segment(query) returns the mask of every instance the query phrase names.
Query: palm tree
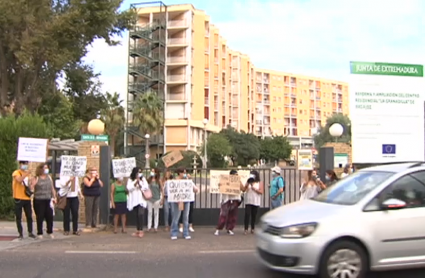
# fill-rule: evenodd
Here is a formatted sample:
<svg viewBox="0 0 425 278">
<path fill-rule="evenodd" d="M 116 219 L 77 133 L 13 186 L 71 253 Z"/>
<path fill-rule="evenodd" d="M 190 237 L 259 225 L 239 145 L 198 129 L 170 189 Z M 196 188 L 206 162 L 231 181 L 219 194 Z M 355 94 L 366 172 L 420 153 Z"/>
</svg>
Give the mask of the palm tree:
<svg viewBox="0 0 425 278">
<path fill-rule="evenodd" d="M 112 157 L 114 157 L 115 153 L 116 140 L 118 135 L 123 128 L 125 123 L 125 115 L 124 109 L 122 105 L 122 100 L 119 99 L 119 94 L 115 92 L 112 94 L 107 91 L 105 96 L 107 103 L 107 108 L 101 110 L 101 118 L 105 124 L 105 132 L 109 135 L 110 139 L 111 153 Z"/>
<path fill-rule="evenodd" d="M 151 135 L 160 133 L 164 122 L 163 111 L 164 106 L 162 101 L 155 92 L 149 91 L 145 93 L 140 95 L 136 99 L 134 103 L 133 112 L 133 121 L 135 126 L 137 126 L 141 134 L 149 134 Z"/>
</svg>

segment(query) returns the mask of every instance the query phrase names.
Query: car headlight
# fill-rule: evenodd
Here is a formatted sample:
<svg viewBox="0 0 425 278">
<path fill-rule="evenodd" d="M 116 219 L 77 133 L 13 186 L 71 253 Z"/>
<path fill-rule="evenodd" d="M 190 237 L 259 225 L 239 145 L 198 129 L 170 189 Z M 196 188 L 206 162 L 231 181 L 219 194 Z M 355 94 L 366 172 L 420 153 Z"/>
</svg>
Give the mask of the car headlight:
<svg viewBox="0 0 425 278">
<path fill-rule="evenodd" d="M 281 233 L 280 236 L 283 238 L 301 238 L 309 236 L 315 231 L 318 225 L 317 223 L 308 223 L 304 224 L 301 224 L 284 227 L 281 229 Z"/>
</svg>

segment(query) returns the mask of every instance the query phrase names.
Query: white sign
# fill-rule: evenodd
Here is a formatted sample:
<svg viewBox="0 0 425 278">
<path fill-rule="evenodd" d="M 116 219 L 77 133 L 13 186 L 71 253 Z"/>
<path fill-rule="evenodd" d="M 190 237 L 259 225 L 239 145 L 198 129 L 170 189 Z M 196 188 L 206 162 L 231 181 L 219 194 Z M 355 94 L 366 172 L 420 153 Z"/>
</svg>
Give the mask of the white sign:
<svg viewBox="0 0 425 278">
<path fill-rule="evenodd" d="M 168 202 L 172 203 L 181 202 L 193 202 L 195 197 L 195 195 L 193 191 L 194 189 L 194 184 L 192 180 L 168 180 L 166 186 L 168 193 Z"/>
<path fill-rule="evenodd" d="M 17 159 L 18 161 L 39 162 L 47 162 L 47 149 L 48 139 L 30 138 L 20 137 L 18 143 L 18 148 Z"/>
<path fill-rule="evenodd" d="M 61 176 L 72 177 L 70 176 L 79 177 L 84 177 L 86 172 L 87 164 L 87 158 L 84 156 L 67 156 L 63 155 L 62 157 L 61 155 L 61 163 L 60 174 Z"/>
<path fill-rule="evenodd" d="M 122 178 L 129 177 L 132 171 L 136 166 L 136 160 L 133 156 L 132 158 L 116 159 L 112 160 L 112 162 L 113 174 L 114 178 Z"/>
<path fill-rule="evenodd" d="M 350 102 L 350 110 L 352 141 L 352 163 L 384 163 L 410 161 L 424 161 L 424 112 L 425 106 L 423 65 L 362 62 L 351 62 Z"/>
<path fill-rule="evenodd" d="M 212 194 L 220 194 L 219 185 L 221 175 L 229 175 L 230 171 L 228 170 L 222 171 L 224 170 L 211 170 L 210 173 L 210 177 L 209 192 Z M 241 179 L 242 184 L 246 185 L 244 184 L 248 181 L 250 171 L 248 170 L 238 170 L 238 175 Z"/>
</svg>

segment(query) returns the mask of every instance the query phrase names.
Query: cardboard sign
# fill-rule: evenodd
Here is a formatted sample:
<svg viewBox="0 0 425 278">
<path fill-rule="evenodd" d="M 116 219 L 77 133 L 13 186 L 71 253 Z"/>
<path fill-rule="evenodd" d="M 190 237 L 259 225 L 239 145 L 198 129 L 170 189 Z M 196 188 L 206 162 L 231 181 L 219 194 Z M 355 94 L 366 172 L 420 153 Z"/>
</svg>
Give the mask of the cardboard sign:
<svg viewBox="0 0 425 278">
<path fill-rule="evenodd" d="M 195 197 L 195 195 L 193 191 L 194 187 L 194 184 L 192 180 L 169 180 L 166 182 L 166 186 L 168 193 L 168 202 L 172 203 L 187 202 L 193 202 Z"/>
<path fill-rule="evenodd" d="M 17 161 L 40 162 L 42 163 L 47 161 L 47 155 L 48 139 L 32 138 L 20 137 L 18 142 Z"/>
<path fill-rule="evenodd" d="M 114 178 L 122 178 L 129 177 L 134 167 L 136 167 L 136 160 L 133 156 L 132 158 L 116 159 L 112 160 L 112 162 L 113 174 Z"/>
<path fill-rule="evenodd" d="M 235 175 L 221 175 L 219 185 L 219 190 L 221 194 L 235 195 L 239 195 L 241 194 L 240 187 L 241 181 L 239 176 Z"/>
<path fill-rule="evenodd" d="M 68 156 L 64 155 L 62 156 L 61 157 L 61 165 L 60 174 L 61 176 L 72 177 L 70 176 L 79 177 L 84 177 L 87 167 L 87 158 L 84 156 Z"/>
<path fill-rule="evenodd" d="M 219 186 L 221 175 L 229 175 L 229 171 L 227 169 L 226 171 L 220 170 L 212 170 L 210 171 L 210 175 L 209 192 L 212 194 L 221 194 Z M 249 170 L 238 170 L 238 175 L 242 184 L 246 183 L 249 177 Z"/>
<path fill-rule="evenodd" d="M 168 168 L 175 164 L 183 159 L 183 156 L 180 151 L 174 151 L 162 157 L 162 161 L 163 161 L 166 168 Z"/>
</svg>

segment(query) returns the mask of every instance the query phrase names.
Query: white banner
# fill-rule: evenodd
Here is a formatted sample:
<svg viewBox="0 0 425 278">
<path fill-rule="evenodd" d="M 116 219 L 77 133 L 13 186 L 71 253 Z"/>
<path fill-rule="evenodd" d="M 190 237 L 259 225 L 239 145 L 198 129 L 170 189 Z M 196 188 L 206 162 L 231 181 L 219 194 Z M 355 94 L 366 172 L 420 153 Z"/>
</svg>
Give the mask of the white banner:
<svg viewBox="0 0 425 278">
<path fill-rule="evenodd" d="M 61 156 L 61 163 L 60 174 L 61 176 L 72 177 L 70 176 L 79 177 L 84 177 L 86 172 L 87 166 L 87 157 L 83 156 L 68 156 L 65 155 Z"/>
<path fill-rule="evenodd" d="M 169 180 L 166 182 L 166 186 L 168 193 L 168 202 L 172 203 L 181 202 L 193 202 L 195 197 L 195 195 L 193 191 L 194 187 L 194 184 L 192 180 Z"/>
<path fill-rule="evenodd" d="M 210 173 L 210 177 L 209 192 L 212 194 L 220 194 L 220 192 L 218 184 L 219 184 L 221 175 L 229 175 L 230 171 L 231 170 L 211 170 Z M 238 176 L 240 177 L 242 184 L 246 183 L 248 179 L 250 171 L 248 170 L 238 170 Z"/>
<path fill-rule="evenodd" d="M 17 161 L 40 162 L 46 162 L 48 139 L 30 138 L 20 137 L 18 143 Z"/>
<path fill-rule="evenodd" d="M 112 162 L 113 174 L 114 178 L 122 178 L 129 177 L 132 171 L 136 166 L 136 160 L 133 156 L 132 158 L 116 159 L 112 160 Z"/>
</svg>

